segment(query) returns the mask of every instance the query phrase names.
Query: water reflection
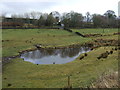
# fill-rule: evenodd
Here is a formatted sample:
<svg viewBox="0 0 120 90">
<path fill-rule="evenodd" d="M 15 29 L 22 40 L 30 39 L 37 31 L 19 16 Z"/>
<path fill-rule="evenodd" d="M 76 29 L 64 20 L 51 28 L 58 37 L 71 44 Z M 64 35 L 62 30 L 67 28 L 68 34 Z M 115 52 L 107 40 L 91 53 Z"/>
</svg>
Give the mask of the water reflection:
<svg viewBox="0 0 120 90">
<path fill-rule="evenodd" d="M 43 49 L 27 52 L 23 52 L 25 53 L 21 54 L 21 58 L 22 58 L 26 61 L 33 62 L 31 63 L 38 64 L 62 64 L 67 63 L 72 61 L 76 58 L 82 53 L 84 53 L 90 51 L 90 48 L 86 47 L 73 47 L 75 48 L 71 48 L 57 49 Z"/>
</svg>

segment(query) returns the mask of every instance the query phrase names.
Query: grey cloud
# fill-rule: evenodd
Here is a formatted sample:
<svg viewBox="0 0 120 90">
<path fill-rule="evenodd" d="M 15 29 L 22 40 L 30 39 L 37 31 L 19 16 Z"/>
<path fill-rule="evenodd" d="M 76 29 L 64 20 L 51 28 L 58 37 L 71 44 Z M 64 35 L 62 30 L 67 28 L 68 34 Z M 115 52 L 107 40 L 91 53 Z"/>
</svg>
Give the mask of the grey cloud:
<svg viewBox="0 0 120 90">
<path fill-rule="evenodd" d="M 10 14 L 16 13 L 21 14 L 27 12 L 36 11 L 43 12 L 48 9 L 49 9 L 54 6 L 58 5 L 60 3 L 54 2 L 4 2 L 3 4 L 2 2 L 1 8 L 2 6 L 2 11 L 7 13 Z"/>
</svg>

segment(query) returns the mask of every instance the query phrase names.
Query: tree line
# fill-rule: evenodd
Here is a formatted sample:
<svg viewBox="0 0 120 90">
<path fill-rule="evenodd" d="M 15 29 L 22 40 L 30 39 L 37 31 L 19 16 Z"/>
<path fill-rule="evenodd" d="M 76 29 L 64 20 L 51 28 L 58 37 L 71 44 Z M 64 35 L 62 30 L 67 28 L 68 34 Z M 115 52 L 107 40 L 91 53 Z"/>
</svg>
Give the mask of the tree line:
<svg viewBox="0 0 120 90">
<path fill-rule="evenodd" d="M 72 11 L 68 13 L 65 13 L 61 14 L 57 11 L 54 11 L 48 14 L 48 13 L 33 12 L 29 13 L 25 13 L 22 15 L 14 14 L 10 16 L 12 17 L 6 17 L 6 14 L 2 14 L 1 16 L 2 20 L 2 28 L 58 28 L 58 25 L 64 24 L 64 27 L 71 28 L 118 28 L 119 26 L 120 19 L 116 16 L 114 11 L 110 10 L 106 11 L 103 15 L 99 14 L 93 14 L 91 15 L 88 11 L 84 17 L 81 13 L 80 13 Z"/>
</svg>

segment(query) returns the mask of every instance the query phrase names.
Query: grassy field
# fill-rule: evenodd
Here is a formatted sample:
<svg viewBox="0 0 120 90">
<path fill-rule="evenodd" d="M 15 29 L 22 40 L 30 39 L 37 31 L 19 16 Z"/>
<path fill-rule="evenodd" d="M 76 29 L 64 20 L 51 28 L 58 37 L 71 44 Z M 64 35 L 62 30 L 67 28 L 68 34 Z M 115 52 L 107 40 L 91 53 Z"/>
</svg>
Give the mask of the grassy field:
<svg viewBox="0 0 120 90">
<path fill-rule="evenodd" d="M 1 39 L 5 40 L 2 45 L 3 49 L 3 54 L 1 55 L 6 56 L 8 56 L 17 55 L 19 51 L 26 50 L 26 49 L 35 48 L 34 45 L 37 44 L 42 44 L 43 49 L 45 47 L 55 47 L 55 46 L 57 47 L 66 46 L 74 44 L 82 44 L 86 42 L 90 41 L 90 39 L 83 38 L 74 34 L 75 33 L 71 33 L 63 30 L 55 29 L 49 29 L 51 30 L 47 29 L 48 30 L 40 29 L 6 29 L 2 31 L 3 38 Z M 8 40 L 10 41 L 7 41 Z"/>
<path fill-rule="evenodd" d="M 113 51 L 113 54 L 110 54 L 107 58 L 103 59 L 97 60 L 97 57 L 102 53 L 112 50 L 112 48 L 116 48 L 114 46 L 111 46 L 107 47 L 103 47 L 97 48 L 92 51 L 87 53 L 89 55 L 88 56 L 81 60 L 78 59 L 84 54 L 82 54 L 75 60 L 71 62 L 64 64 L 56 65 L 58 64 L 50 65 L 39 65 L 33 64 L 29 62 L 26 62 L 19 58 L 17 58 L 13 60 L 9 63 L 3 66 L 3 87 L 10 88 L 58 88 L 62 88 L 67 86 L 67 79 L 70 74 L 71 76 L 71 81 L 72 87 L 85 87 L 89 86 L 99 77 L 105 72 L 107 73 L 110 70 L 117 71 L 118 67 L 118 60 L 117 55 L 118 57 L 118 51 Z M 41 30 L 43 29 L 28 29 L 24 30 L 20 29 L 13 29 L 15 30 L 9 29 L 5 29 L 2 31 L 3 39 L 3 45 L 2 43 L 3 51 L 3 56 L 8 56 L 17 55 L 19 51 L 26 50 L 32 48 L 36 48 L 32 45 L 38 44 L 42 44 L 44 48 L 51 47 L 58 47 L 67 46 L 73 44 L 81 44 L 86 43 L 99 38 L 110 39 L 118 39 L 118 35 L 111 35 L 116 32 L 117 32 L 117 29 L 104 29 L 108 31 L 106 31 L 105 35 L 111 34 L 110 36 L 92 37 L 87 38 L 83 38 L 72 33 L 63 30 L 51 29 Z M 82 32 L 89 33 L 87 34 L 97 33 L 96 31 L 101 30 L 99 29 L 88 29 L 81 29 L 76 31 Z M 97 32 L 100 33 L 101 31 Z"/>
<path fill-rule="evenodd" d="M 101 28 L 97 29 L 71 29 L 75 32 L 79 32 L 83 34 L 100 34 L 105 35 L 108 34 L 106 35 L 111 34 L 118 32 L 118 29 L 104 29 Z"/>
<path fill-rule="evenodd" d="M 79 56 L 76 60 L 66 64 L 56 65 L 58 64 L 52 65 L 39 65 L 33 64 L 29 62 L 26 62 L 21 59 L 16 59 L 4 66 L 3 71 L 3 87 L 14 88 L 16 87 L 21 88 L 29 87 L 30 88 L 36 88 L 34 87 L 40 88 L 38 87 L 43 88 L 62 88 L 66 86 L 67 86 L 67 79 L 69 75 L 73 75 L 71 77 L 71 81 L 72 87 L 85 87 L 90 86 L 92 82 L 93 82 L 104 72 L 106 72 L 110 70 L 117 70 L 118 67 L 117 66 L 118 62 L 117 55 L 118 52 L 116 51 L 106 59 L 97 60 L 97 58 L 99 55 L 107 50 L 111 50 L 112 47 L 102 47 L 87 53 L 89 55 L 82 60 L 79 60 Z M 12 84 L 12 85 L 8 87 L 8 84 Z"/>
<path fill-rule="evenodd" d="M 98 39 L 113 39 L 118 40 L 118 35 L 114 35 L 112 34 L 120 32 L 117 28 L 115 29 L 104 29 L 101 28 L 97 29 L 72 29 L 72 31 L 77 32 L 78 32 L 84 35 L 89 34 L 100 34 L 104 36 L 100 37 L 88 37 L 93 40 Z"/>
</svg>

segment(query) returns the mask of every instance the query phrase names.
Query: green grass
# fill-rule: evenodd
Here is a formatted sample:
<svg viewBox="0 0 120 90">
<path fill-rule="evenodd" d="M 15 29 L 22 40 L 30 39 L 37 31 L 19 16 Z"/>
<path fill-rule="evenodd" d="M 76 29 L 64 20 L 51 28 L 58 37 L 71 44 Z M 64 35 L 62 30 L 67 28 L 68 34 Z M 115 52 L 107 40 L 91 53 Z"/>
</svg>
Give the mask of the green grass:
<svg viewBox="0 0 120 90">
<path fill-rule="evenodd" d="M 96 81 L 101 75 L 104 72 L 106 72 L 110 70 L 115 70 L 115 72 L 118 68 L 118 58 L 117 60 L 118 55 L 118 51 L 114 51 L 114 53 L 110 55 L 105 59 L 97 60 L 97 57 L 103 52 L 111 50 L 114 47 L 101 47 L 87 53 L 89 55 L 82 60 L 79 60 L 80 56 L 75 60 L 71 62 L 64 64 L 56 65 L 58 64 L 50 65 L 36 65 L 29 62 L 26 62 L 19 58 L 13 60 L 9 63 L 3 66 L 3 75 L 2 80 L 3 78 L 3 82 L 2 84 L 3 88 L 56 88 L 60 87 L 62 88 L 66 86 L 67 86 L 67 81 L 68 75 L 72 75 L 71 78 L 71 83 L 73 87 L 83 87 L 90 86 L 92 82 Z M 2 32 L 2 40 L 8 40 L 10 41 L 5 41 L 2 43 L 3 51 L 2 53 L 3 57 L 6 56 L 18 55 L 19 53 L 17 52 L 29 49 L 33 49 L 36 48 L 32 45 L 38 44 L 42 44 L 43 46 L 42 45 L 43 48 L 52 47 L 59 47 L 66 46 L 74 44 L 82 44 L 88 42 L 90 42 L 95 39 L 114 39 L 118 40 L 118 35 L 111 35 L 116 32 L 117 32 L 117 29 L 105 29 L 105 35 L 107 35 L 107 36 L 83 38 L 73 33 L 68 32 L 63 30 L 53 29 L 3 29 Z M 75 30 L 75 29 L 72 31 L 78 31 L 84 34 L 102 33 L 102 29 L 85 29 Z M 12 86 L 8 87 L 8 84 L 12 84 Z M 107 34 L 111 34 L 110 36 Z M 28 41 L 27 43 L 25 42 Z"/>
<path fill-rule="evenodd" d="M 108 34 L 112 34 L 118 32 L 118 31 L 117 27 L 116 29 L 105 29 L 99 28 L 101 29 L 71 29 L 75 32 L 79 32 L 83 34 L 102 34 L 104 35 Z"/>
<path fill-rule="evenodd" d="M 33 64 L 29 62 L 26 62 L 21 59 L 16 59 L 11 61 L 11 63 L 6 64 L 3 68 L 3 87 L 14 88 L 29 88 L 51 88 L 62 88 L 66 86 L 67 86 L 67 79 L 69 75 L 73 75 L 71 77 L 71 83 L 73 87 L 83 87 L 90 86 L 92 82 L 93 82 L 104 72 L 106 72 L 112 69 L 113 70 L 117 70 L 118 66 L 117 51 L 113 51 L 115 52 L 107 57 L 109 58 L 105 59 L 97 60 L 97 56 L 99 56 L 99 55 L 107 50 L 109 50 L 113 47 L 102 47 L 87 53 L 89 55 L 82 60 L 79 60 L 79 57 L 75 60 L 69 63 L 65 64 L 61 64 L 57 65 L 58 64 L 48 65 L 39 65 Z M 13 85 L 9 87 L 6 85 L 11 84 Z M 5 78 L 7 79 L 4 79 Z"/>
<path fill-rule="evenodd" d="M 113 39 L 118 40 L 118 35 L 111 35 L 109 36 L 96 37 L 91 37 L 91 39 L 107 39 L 112 40 Z"/>
<path fill-rule="evenodd" d="M 75 32 L 79 32 L 83 34 L 83 35 L 88 34 L 101 34 L 104 36 L 96 37 L 88 37 L 93 40 L 98 39 L 113 39 L 118 40 L 118 35 L 114 35 L 112 34 L 117 33 L 120 31 L 116 28 L 117 29 L 110 29 L 112 28 L 106 29 L 104 29 L 104 33 L 103 34 L 103 29 L 99 28 L 101 29 L 71 29 Z"/>
<path fill-rule="evenodd" d="M 8 56 L 17 55 L 19 51 L 21 51 L 32 48 L 36 48 L 32 45 L 38 44 L 42 44 L 43 46 L 42 45 L 43 49 L 45 47 L 59 47 L 66 46 L 74 44 L 82 44 L 91 40 L 92 39 L 84 38 L 83 38 L 74 34 L 63 30 L 55 29 L 4 29 L 2 32 L 3 37 L 1 38 L 4 40 L 9 40 L 11 41 L 7 41 L 3 42 L 3 54 L 1 55 L 6 56 Z M 25 42 L 28 41 L 27 43 Z"/>
</svg>

